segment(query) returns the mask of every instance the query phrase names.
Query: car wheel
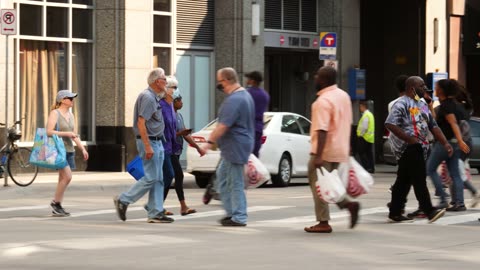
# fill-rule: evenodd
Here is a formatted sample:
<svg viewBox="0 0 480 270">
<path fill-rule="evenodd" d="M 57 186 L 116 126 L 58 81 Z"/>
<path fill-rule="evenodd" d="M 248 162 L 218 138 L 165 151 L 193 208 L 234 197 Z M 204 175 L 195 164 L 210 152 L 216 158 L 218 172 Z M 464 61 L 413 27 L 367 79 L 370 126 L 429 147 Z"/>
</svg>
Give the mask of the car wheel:
<svg viewBox="0 0 480 270">
<path fill-rule="evenodd" d="M 211 175 L 209 174 L 195 174 L 195 179 L 196 183 L 199 188 L 204 188 L 208 185 Z"/>
<path fill-rule="evenodd" d="M 278 169 L 278 173 L 272 177 L 272 181 L 275 186 L 282 187 L 286 187 L 289 185 L 291 178 L 292 165 L 290 156 L 288 154 L 284 153 L 281 158 L 279 164 Z"/>
</svg>

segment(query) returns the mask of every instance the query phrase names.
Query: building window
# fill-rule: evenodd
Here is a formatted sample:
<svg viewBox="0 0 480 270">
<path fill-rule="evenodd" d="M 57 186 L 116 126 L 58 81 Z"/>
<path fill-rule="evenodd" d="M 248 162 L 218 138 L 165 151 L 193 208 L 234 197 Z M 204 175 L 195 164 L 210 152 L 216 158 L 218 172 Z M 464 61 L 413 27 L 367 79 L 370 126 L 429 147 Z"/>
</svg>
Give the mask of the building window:
<svg viewBox="0 0 480 270">
<path fill-rule="evenodd" d="M 171 6 L 172 4 L 170 0 L 152 0 L 153 8 L 153 66 L 163 68 L 167 74 L 171 74 L 172 56 L 172 52 L 173 48 L 172 43 L 173 38 L 172 37 L 173 30 L 172 29 L 172 8 Z"/>
<path fill-rule="evenodd" d="M 265 0 L 265 28 L 267 29 L 292 31 L 309 32 L 317 33 L 317 21 L 316 16 L 317 12 L 317 0 Z"/>
<path fill-rule="evenodd" d="M 46 1 L 31 1 L 33 4 L 16 3 L 20 16 L 20 24 L 16 60 L 16 68 L 19 75 L 17 86 L 16 119 L 22 119 L 22 141 L 33 141 L 36 128 L 46 126 L 47 119 L 55 100 L 58 90 L 69 89 L 79 94 L 72 111 L 75 116 L 77 131 L 83 141 L 93 141 L 93 100 L 94 94 L 92 90 L 93 84 L 93 24 L 94 0 L 48 0 Z"/>
</svg>

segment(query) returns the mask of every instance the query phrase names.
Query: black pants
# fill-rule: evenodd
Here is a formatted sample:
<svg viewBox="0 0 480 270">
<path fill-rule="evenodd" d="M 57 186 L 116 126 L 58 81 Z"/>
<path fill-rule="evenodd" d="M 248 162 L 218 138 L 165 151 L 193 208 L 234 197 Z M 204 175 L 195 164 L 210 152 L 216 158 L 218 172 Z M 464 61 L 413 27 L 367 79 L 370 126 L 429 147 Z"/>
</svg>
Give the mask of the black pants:
<svg viewBox="0 0 480 270">
<path fill-rule="evenodd" d="M 262 140 L 263 132 L 256 132 L 255 135 L 255 140 L 253 153 L 258 159 L 259 157 L 259 152 L 262 145 Z"/>
<path fill-rule="evenodd" d="M 360 163 L 364 169 L 372 173 L 373 172 L 375 171 L 374 162 L 374 157 L 373 150 L 374 146 L 373 144 L 368 142 L 363 138 L 358 138 L 358 152 L 360 159 Z"/>
<path fill-rule="evenodd" d="M 390 216 L 397 216 L 401 214 L 401 210 L 404 209 L 406 200 L 411 187 L 413 186 L 416 197 L 419 203 L 419 208 L 424 211 L 428 216 L 434 209 L 432 205 L 430 196 L 426 181 L 426 163 L 424 159 L 422 146 L 419 143 L 414 145 L 409 145 L 398 162 L 397 178 L 392 190 L 392 197 L 390 209 Z"/>
<path fill-rule="evenodd" d="M 171 158 L 173 168 L 174 172 L 175 182 L 175 188 L 179 201 L 181 201 L 185 200 L 183 187 L 184 175 L 183 170 L 180 163 L 180 156 L 178 155 L 172 155 Z"/>
</svg>

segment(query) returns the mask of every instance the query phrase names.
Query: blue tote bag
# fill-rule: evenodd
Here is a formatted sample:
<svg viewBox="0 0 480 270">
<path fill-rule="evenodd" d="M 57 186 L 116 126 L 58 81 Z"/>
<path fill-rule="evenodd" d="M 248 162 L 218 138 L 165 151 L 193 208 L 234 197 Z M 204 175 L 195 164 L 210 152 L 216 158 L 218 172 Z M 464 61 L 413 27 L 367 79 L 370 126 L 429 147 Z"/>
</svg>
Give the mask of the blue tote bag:
<svg viewBox="0 0 480 270">
<path fill-rule="evenodd" d="M 44 128 L 37 128 L 34 141 L 34 145 L 30 157 L 30 163 L 37 166 L 52 169 L 64 169 L 67 165 L 66 154 L 66 150 L 63 141 L 60 137 L 54 134 L 52 137 L 47 136 L 46 129 Z"/>
</svg>

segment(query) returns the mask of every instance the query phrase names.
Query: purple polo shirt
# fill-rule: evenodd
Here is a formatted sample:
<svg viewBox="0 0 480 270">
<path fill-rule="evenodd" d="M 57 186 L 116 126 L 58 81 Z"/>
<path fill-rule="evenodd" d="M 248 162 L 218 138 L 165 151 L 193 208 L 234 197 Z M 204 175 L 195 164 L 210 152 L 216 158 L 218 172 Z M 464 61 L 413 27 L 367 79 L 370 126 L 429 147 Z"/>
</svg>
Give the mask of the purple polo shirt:
<svg viewBox="0 0 480 270">
<path fill-rule="evenodd" d="M 256 87 L 251 87 L 246 90 L 250 93 L 254 102 L 255 108 L 255 129 L 256 133 L 260 133 L 263 132 L 263 125 L 264 127 L 263 119 L 263 115 L 264 113 L 268 108 L 270 97 L 269 95 L 264 89 Z"/>
<path fill-rule="evenodd" d="M 180 148 L 176 141 L 176 119 L 175 112 L 173 106 L 173 102 L 172 104 L 168 104 L 165 99 L 161 99 L 159 103 L 161 107 L 162 113 L 164 119 L 165 127 L 164 134 L 165 140 L 163 143 L 165 153 L 171 155 L 177 152 Z"/>
</svg>

